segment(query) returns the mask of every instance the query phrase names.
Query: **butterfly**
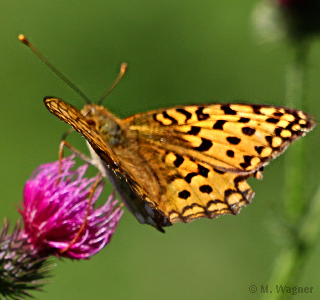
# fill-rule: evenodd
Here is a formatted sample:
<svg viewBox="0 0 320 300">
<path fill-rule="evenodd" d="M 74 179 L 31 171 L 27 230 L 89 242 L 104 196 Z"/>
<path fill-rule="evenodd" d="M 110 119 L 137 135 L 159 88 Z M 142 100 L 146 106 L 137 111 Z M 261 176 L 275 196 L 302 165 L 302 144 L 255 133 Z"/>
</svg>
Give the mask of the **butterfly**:
<svg viewBox="0 0 320 300">
<path fill-rule="evenodd" d="M 242 206 L 251 203 L 254 193 L 246 181 L 250 177 L 262 179 L 263 167 L 280 154 L 295 140 L 313 129 L 315 122 L 312 116 L 298 110 L 268 105 L 230 104 L 213 104 L 180 106 L 164 109 L 159 109 L 134 115 L 121 120 L 104 107 L 96 104 L 87 104 L 81 111 L 58 98 L 46 97 L 44 102 L 49 111 L 61 120 L 69 124 L 87 140 L 91 154 L 93 163 L 97 166 L 104 176 L 109 177 L 123 202 L 141 223 L 148 223 L 164 233 L 163 228 L 177 222 L 188 222 L 203 217 L 211 219 L 226 214 L 238 214 Z"/>
</svg>

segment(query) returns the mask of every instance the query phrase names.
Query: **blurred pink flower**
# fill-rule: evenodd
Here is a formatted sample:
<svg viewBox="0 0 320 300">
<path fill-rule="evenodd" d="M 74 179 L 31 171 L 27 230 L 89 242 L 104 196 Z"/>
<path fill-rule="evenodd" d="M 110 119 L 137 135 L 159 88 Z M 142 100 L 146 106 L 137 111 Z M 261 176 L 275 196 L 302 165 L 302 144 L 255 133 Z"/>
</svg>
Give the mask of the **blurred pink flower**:
<svg viewBox="0 0 320 300">
<path fill-rule="evenodd" d="M 75 163 L 73 156 L 63 159 L 62 164 L 62 170 L 59 174 L 59 161 L 42 165 L 38 167 L 32 176 L 27 182 L 24 189 L 24 196 L 22 207 L 19 211 L 23 217 L 24 225 L 23 232 L 28 240 L 28 243 L 32 244 L 38 252 L 47 255 L 53 255 L 66 257 L 74 259 L 85 259 L 95 254 L 103 248 L 109 241 L 114 232 L 123 212 L 117 204 L 113 193 L 104 205 L 95 209 L 93 207 L 103 188 L 103 183 L 99 183 L 92 198 L 92 202 L 85 228 L 75 242 L 72 244 L 73 239 L 77 236 L 80 228 L 84 222 L 89 200 L 89 195 L 92 188 L 98 177 L 89 179 L 84 177 L 88 165 L 84 165 L 73 171 L 71 169 Z"/>
<path fill-rule="evenodd" d="M 314 8 L 318 3 L 320 1 L 316 0 L 277 0 L 277 2 L 281 5 L 289 7 L 296 7 L 296 8 L 300 7 L 300 8 L 305 10 L 308 9 L 313 6 Z"/>
<path fill-rule="evenodd" d="M 279 6 L 282 11 L 288 26 L 289 33 L 295 38 L 299 39 L 311 36 L 320 33 L 320 0 L 277 0 Z"/>
<path fill-rule="evenodd" d="M 299 42 L 304 39 L 320 34 L 320 0 L 262 0 L 257 6 L 253 14 L 254 22 L 262 38 L 267 41 L 276 41 L 287 38 Z"/>
</svg>

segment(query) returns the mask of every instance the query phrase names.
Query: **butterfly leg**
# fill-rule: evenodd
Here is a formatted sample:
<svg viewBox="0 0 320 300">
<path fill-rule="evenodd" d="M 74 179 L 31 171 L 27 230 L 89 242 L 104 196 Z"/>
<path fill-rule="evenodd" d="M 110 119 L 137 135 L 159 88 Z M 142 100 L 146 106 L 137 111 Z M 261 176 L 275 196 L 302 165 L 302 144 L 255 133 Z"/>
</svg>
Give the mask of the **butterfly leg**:
<svg viewBox="0 0 320 300">
<path fill-rule="evenodd" d="M 85 213 L 84 220 L 81 226 L 75 236 L 66 248 L 61 250 L 60 253 L 63 253 L 69 250 L 72 246 L 78 239 L 82 233 L 86 226 L 88 221 L 88 217 L 90 213 L 90 210 L 92 203 L 93 196 L 96 189 L 102 178 L 102 175 L 99 171 L 97 178 L 94 183 L 90 191 L 89 195 L 89 199 L 87 209 Z M 60 143 L 59 148 L 59 171 L 61 174 L 62 170 L 62 165 L 63 151 L 66 146 L 72 153 L 73 153 L 88 164 L 93 165 L 93 160 L 69 144 L 65 139 L 66 135 L 71 131 L 69 131 L 65 134 L 64 134 L 63 138 Z"/>
<path fill-rule="evenodd" d="M 72 146 L 65 140 L 63 140 L 65 139 L 61 140 L 59 147 L 59 173 L 61 173 L 62 169 L 62 163 L 63 153 L 64 147 L 66 147 L 74 154 L 87 163 L 91 165 L 93 165 L 93 163 L 92 159 L 81 152 Z"/>
<path fill-rule="evenodd" d="M 87 156 L 69 144 L 66 140 L 62 139 L 59 146 L 59 174 L 63 173 L 62 172 L 62 165 L 63 153 L 64 147 L 66 147 L 74 153 L 74 154 L 87 163 L 91 165 L 93 165 L 93 163 L 92 159 Z M 58 184 L 60 179 L 58 178 L 56 182 L 56 184 Z"/>
<path fill-rule="evenodd" d="M 102 177 L 101 173 L 98 173 L 97 179 L 95 181 L 90 191 L 89 195 L 89 199 L 87 208 L 85 213 L 84 220 L 82 224 L 74 238 L 72 240 L 67 247 L 60 251 L 60 253 L 64 253 L 64 252 L 69 250 L 72 246 L 78 239 L 82 233 L 86 226 L 88 221 L 88 217 L 90 213 L 90 210 L 94 193 L 98 185 L 101 181 Z"/>
</svg>

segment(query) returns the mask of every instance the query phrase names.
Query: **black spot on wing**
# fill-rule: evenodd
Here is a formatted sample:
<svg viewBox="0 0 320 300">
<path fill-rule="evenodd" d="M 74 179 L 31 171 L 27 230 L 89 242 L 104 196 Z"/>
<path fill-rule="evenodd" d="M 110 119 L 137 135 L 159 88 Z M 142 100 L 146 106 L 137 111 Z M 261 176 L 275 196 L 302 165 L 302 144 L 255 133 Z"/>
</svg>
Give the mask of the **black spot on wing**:
<svg viewBox="0 0 320 300">
<path fill-rule="evenodd" d="M 229 105 L 221 105 L 221 109 L 223 110 L 226 115 L 236 115 L 237 113 L 235 110 L 231 109 Z"/>
<path fill-rule="evenodd" d="M 255 132 L 256 130 L 254 128 L 248 127 L 244 127 L 243 126 L 242 131 L 245 135 L 252 136 Z"/>
<path fill-rule="evenodd" d="M 184 161 L 184 158 L 182 156 L 175 154 L 176 156 L 176 160 L 174 162 L 175 167 L 179 167 Z"/>
<path fill-rule="evenodd" d="M 276 128 L 274 131 L 276 136 L 279 136 L 280 138 L 281 134 L 281 133 L 283 129 L 281 128 Z"/>
<path fill-rule="evenodd" d="M 259 105 L 252 105 L 253 110 L 255 114 L 259 114 L 260 116 L 261 112 L 261 106 Z"/>
<path fill-rule="evenodd" d="M 178 124 L 177 120 L 174 118 L 168 115 L 166 111 L 165 110 L 162 114 L 164 118 L 169 119 L 172 123 L 172 125 L 177 124 Z"/>
<path fill-rule="evenodd" d="M 153 120 L 158 123 L 161 123 L 162 124 L 157 118 L 158 113 L 154 113 L 153 116 Z"/>
<path fill-rule="evenodd" d="M 184 199 L 185 199 L 185 200 L 191 196 L 190 192 L 186 190 L 182 190 L 184 191 L 179 192 L 178 196 L 180 197 L 178 198 Z"/>
<path fill-rule="evenodd" d="M 209 114 L 207 114 L 203 113 L 203 111 L 204 107 L 200 107 L 196 110 L 196 114 L 199 121 L 208 119 L 210 117 Z"/>
<path fill-rule="evenodd" d="M 276 118 L 269 118 L 265 120 L 267 121 L 266 122 L 273 124 L 277 124 L 280 120 Z"/>
<path fill-rule="evenodd" d="M 245 117 L 241 117 L 238 121 L 240 123 L 247 123 L 251 120 L 250 119 Z"/>
<path fill-rule="evenodd" d="M 272 147 L 272 143 L 273 137 L 271 136 L 266 136 L 265 138 L 269 145 Z"/>
<path fill-rule="evenodd" d="M 192 116 L 192 114 L 184 109 L 180 108 L 178 109 L 176 109 L 176 111 L 186 116 L 185 122 L 187 122 Z"/>
<path fill-rule="evenodd" d="M 244 169 L 245 169 L 251 165 L 251 161 L 253 157 L 248 155 L 245 155 L 244 158 L 244 162 L 239 164 L 241 165 L 240 166 Z"/>
<path fill-rule="evenodd" d="M 184 177 L 186 178 L 184 178 L 186 182 L 190 184 L 193 177 L 199 175 L 197 173 L 193 172 L 191 173 L 190 173 L 186 176 Z"/>
<path fill-rule="evenodd" d="M 193 149 L 201 152 L 206 151 L 208 151 L 212 146 L 212 141 L 209 140 L 204 138 L 201 138 L 202 142 L 201 143 L 198 147 L 194 147 Z"/>
<path fill-rule="evenodd" d="M 199 186 L 201 187 L 199 188 L 202 193 L 206 193 L 209 194 L 213 191 L 212 190 L 211 186 L 207 185 L 201 185 L 203 186 Z"/>
<path fill-rule="evenodd" d="M 213 125 L 213 129 L 223 130 L 223 125 L 228 121 L 223 120 L 219 120 Z"/>
<path fill-rule="evenodd" d="M 237 145 L 240 143 L 241 139 L 240 139 L 236 137 L 227 137 L 227 140 L 230 144 Z"/>
<path fill-rule="evenodd" d="M 234 156 L 234 151 L 230 150 L 227 150 L 226 153 L 227 156 L 231 158 L 235 157 Z"/>
<path fill-rule="evenodd" d="M 198 169 L 199 175 L 200 175 L 206 178 L 208 177 L 209 169 L 208 169 L 205 167 L 199 164 L 198 165 Z"/>
<path fill-rule="evenodd" d="M 194 135 L 198 135 L 201 130 L 201 128 L 197 126 L 191 126 L 191 128 L 187 133 L 187 134 Z"/>
<path fill-rule="evenodd" d="M 290 123 L 284 128 L 289 130 L 291 131 L 295 131 L 292 129 L 293 127 L 296 123 L 294 122 L 295 123 Z"/>
<path fill-rule="evenodd" d="M 255 146 L 255 148 L 256 152 L 260 155 L 262 152 L 264 148 L 263 146 Z"/>
</svg>

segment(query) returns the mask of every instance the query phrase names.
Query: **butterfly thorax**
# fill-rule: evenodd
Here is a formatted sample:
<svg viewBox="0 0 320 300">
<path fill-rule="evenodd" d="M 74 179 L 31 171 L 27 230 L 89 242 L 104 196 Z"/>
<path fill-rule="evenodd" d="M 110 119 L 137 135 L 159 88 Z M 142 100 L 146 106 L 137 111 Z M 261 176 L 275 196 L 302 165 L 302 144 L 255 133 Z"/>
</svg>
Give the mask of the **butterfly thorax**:
<svg viewBox="0 0 320 300">
<path fill-rule="evenodd" d="M 105 140 L 107 141 L 110 146 L 115 146 L 123 143 L 125 139 L 125 131 L 122 124 L 120 119 L 118 118 L 104 107 L 93 104 L 87 104 L 81 111 L 86 120 L 90 125 L 94 126 L 97 131 L 104 136 Z"/>
</svg>

